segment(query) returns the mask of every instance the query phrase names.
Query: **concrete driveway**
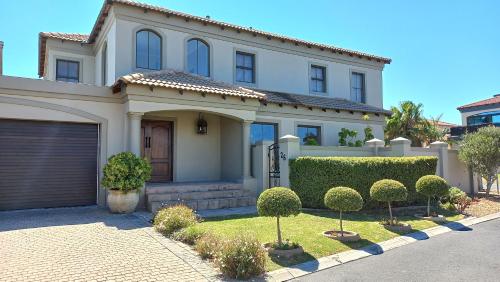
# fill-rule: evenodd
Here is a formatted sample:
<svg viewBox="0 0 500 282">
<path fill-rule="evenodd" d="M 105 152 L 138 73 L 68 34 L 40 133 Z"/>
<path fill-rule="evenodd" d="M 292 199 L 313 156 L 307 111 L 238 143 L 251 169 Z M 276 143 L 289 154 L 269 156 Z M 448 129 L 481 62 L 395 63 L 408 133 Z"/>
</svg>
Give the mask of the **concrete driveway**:
<svg viewBox="0 0 500 282">
<path fill-rule="evenodd" d="M 412 244 L 395 249 L 388 252 L 351 262 L 306 276 L 300 278 L 294 281 L 435 281 L 499 281 L 500 273 L 500 262 L 499 258 L 500 244 L 498 237 L 500 233 L 500 219 L 498 219 L 471 226 L 469 231 L 454 231 Z"/>
<path fill-rule="evenodd" d="M 217 273 L 207 264 L 199 259 L 193 251 L 156 233 L 144 219 L 131 215 L 113 215 L 96 207 L 86 207 L 4 212 L 0 212 L 0 281 L 198 281 L 215 280 Z"/>
</svg>

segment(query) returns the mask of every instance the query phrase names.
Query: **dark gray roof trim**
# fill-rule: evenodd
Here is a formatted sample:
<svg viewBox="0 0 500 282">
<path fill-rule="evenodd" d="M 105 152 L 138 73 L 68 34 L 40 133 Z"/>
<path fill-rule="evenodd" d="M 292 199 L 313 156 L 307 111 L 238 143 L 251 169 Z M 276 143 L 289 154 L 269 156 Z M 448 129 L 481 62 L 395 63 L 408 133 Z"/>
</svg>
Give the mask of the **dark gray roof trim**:
<svg viewBox="0 0 500 282">
<path fill-rule="evenodd" d="M 384 109 L 364 104 L 351 101 L 345 99 L 324 97 L 294 94 L 280 92 L 261 90 L 255 90 L 266 95 L 266 99 L 265 102 L 279 104 L 289 105 L 293 106 L 312 107 L 326 109 L 350 111 L 362 112 L 387 115 L 390 116 L 392 112 Z"/>
</svg>

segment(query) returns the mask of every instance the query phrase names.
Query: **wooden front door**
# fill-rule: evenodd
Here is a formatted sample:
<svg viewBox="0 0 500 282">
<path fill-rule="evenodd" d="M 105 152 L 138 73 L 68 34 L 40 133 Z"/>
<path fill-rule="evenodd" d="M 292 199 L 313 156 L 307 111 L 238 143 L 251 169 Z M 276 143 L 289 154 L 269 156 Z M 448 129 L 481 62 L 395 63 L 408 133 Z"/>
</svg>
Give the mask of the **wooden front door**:
<svg viewBox="0 0 500 282">
<path fill-rule="evenodd" d="M 141 155 L 149 160 L 152 166 L 152 176 L 150 182 L 163 182 L 172 181 L 172 137 L 173 129 L 172 122 L 164 121 L 153 121 L 143 120 L 141 128 Z"/>
</svg>

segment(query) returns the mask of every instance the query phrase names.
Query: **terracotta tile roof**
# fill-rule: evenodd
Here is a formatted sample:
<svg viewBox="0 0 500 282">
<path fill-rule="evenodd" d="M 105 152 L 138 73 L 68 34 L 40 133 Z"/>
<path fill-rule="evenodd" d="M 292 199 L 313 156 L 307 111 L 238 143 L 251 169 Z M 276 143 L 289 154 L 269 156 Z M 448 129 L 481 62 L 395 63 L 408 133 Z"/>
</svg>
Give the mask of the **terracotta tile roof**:
<svg viewBox="0 0 500 282">
<path fill-rule="evenodd" d="M 272 33 L 232 24 L 214 20 L 205 17 L 201 17 L 167 9 L 163 7 L 148 4 L 129 0 L 106 0 L 95 23 L 89 38 L 89 42 L 94 42 L 97 37 L 108 14 L 111 5 L 115 3 L 121 4 L 157 12 L 172 16 L 180 17 L 185 19 L 218 26 L 221 28 L 226 28 L 235 30 L 241 32 L 246 32 L 251 33 L 256 36 L 258 35 L 263 36 L 269 39 L 277 39 L 283 42 L 290 42 L 296 45 L 301 45 L 309 48 L 314 47 L 323 50 L 327 50 L 334 53 L 345 54 L 349 56 L 355 56 L 361 58 L 365 58 L 369 60 L 373 60 L 387 64 L 391 64 L 391 59 L 366 53 L 340 48 L 335 46 L 317 43 L 294 38 Z"/>
<path fill-rule="evenodd" d="M 131 84 L 135 84 L 156 87 L 161 87 L 180 90 L 192 91 L 209 94 L 215 94 L 231 96 L 237 96 L 247 98 L 265 99 L 265 94 L 249 89 L 213 80 L 203 77 L 179 71 L 171 70 L 162 70 L 162 71 L 139 73 L 135 73 L 123 76 L 118 79 L 113 86 L 113 88 L 120 87 L 120 83 Z"/>
<path fill-rule="evenodd" d="M 459 110 L 460 110 L 477 107 L 491 105 L 498 104 L 500 107 L 500 94 L 495 94 L 494 97 L 476 102 L 464 105 L 457 108 Z"/>
<path fill-rule="evenodd" d="M 271 91 L 258 90 L 258 91 L 266 94 L 266 101 L 272 103 L 290 105 L 295 106 L 312 107 L 324 109 L 340 110 L 361 112 L 391 115 L 391 111 L 361 103 L 350 101 L 346 99 L 325 97 L 308 95 L 303 95 L 286 93 Z"/>
<path fill-rule="evenodd" d="M 142 85 L 152 87 L 161 87 L 178 90 L 192 91 L 209 94 L 216 94 L 224 96 L 236 96 L 244 98 L 253 98 L 258 99 L 264 103 L 284 104 L 299 107 L 311 107 L 325 109 L 339 110 L 391 115 L 393 112 L 384 109 L 360 103 L 353 102 L 345 99 L 294 94 L 263 90 L 246 88 L 214 80 L 204 77 L 174 70 L 162 70 L 162 71 L 139 73 L 135 73 L 123 76 L 118 79 L 113 86 L 114 92 L 118 92 L 121 88 L 123 84 L 129 84 Z"/>
<path fill-rule="evenodd" d="M 69 33 L 51 32 L 40 32 L 41 37 L 58 39 L 72 41 L 84 43 L 88 43 L 89 35 L 85 34 Z"/>
<path fill-rule="evenodd" d="M 70 41 L 84 44 L 88 43 L 89 35 L 72 33 L 48 32 L 39 32 L 39 70 L 38 72 L 39 76 L 44 76 L 45 64 L 46 41 L 48 38 L 53 39 L 57 39 Z"/>
</svg>

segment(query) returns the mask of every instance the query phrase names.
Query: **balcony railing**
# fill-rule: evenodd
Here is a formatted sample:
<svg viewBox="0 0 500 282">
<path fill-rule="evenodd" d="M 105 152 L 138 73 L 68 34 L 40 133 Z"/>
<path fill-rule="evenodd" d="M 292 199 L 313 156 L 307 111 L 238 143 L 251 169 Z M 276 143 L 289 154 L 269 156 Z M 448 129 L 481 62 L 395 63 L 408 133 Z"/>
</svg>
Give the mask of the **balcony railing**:
<svg viewBox="0 0 500 282">
<path fill-rule="evenodd" d="M 500 123 L 487 123 L 483 124 L 470 126 L 459 126 L 450 128 L 450 135 L 453 137 L 460 137 L 467 133 L 471 133 L 475 132 L 480 128 L 488 126 L 491 126 L 500 127 Z"/>
</svg>

